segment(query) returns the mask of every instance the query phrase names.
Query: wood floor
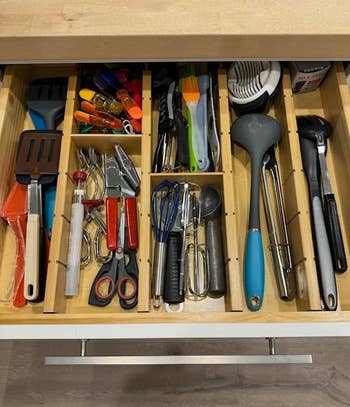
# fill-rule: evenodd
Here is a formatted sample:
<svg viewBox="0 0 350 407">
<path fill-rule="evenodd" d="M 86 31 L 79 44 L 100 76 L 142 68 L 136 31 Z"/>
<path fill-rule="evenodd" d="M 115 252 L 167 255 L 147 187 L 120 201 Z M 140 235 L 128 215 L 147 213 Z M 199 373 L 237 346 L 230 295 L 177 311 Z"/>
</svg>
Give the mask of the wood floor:
<svg viewBox="0 0 350 407">
<path fill-rule="evenodd" d="M 350 406 L 350 338 L 339 338 L 335 339 L 308 339 L 278 340 L 277 347 L 279 353 L 313 353 L 314 365 L 258 366 L 214 366 L 196 367 L 192 366 L 152 367 L 114 367 L 110 366 L 90 367 L 45 367 L 43 363 L 44 355 L 72 355 L 78 353 L 79 343 L 75 341 L 0 341 L 0 407 L 40 406 L 61 407 L 79 407 L 140 406 L 144 407 L 173 406 L 199 406 L 203 407 L 230 406 L 319 406 Z M 147 341 L 117 341 L 88 342 L 88 353 L 104 355 L 132 354 L 136 355 L 169 354 L 209 354 L 213 353 L 234 354 L 267 353 L 267 343 L 263 340 L 207 340 L 198 342 L 185 340 Z"/>
</svg>

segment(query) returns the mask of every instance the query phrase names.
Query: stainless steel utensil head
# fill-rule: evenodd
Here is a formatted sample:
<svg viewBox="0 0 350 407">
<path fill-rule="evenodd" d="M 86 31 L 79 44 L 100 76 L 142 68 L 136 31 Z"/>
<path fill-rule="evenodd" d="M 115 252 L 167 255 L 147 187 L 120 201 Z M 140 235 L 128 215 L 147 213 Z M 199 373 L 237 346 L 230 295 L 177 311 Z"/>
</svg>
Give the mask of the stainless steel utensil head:
<svg viewBox="0 0 350 407">
<path fill-rule="evenodd" d="M 117 161 L 113 155 L 107 155 L 105 161 L 105 174 L 106 192 L 108 197 L 120 197 L 122 196 L 127 197 L 131 197 L 135 196 L 135 192 L 128 182 L 124 174 L 121 170 L 119 166 Z"/>
<path fill-rule="evenodd" d="M 200 199 L 201 205 L 202 217 L 207 220 L 215 218 L 219 215 L 221 210 L 222 198 L 220 192 L 215 188 L 210 186 L 206 186 L 201 190 Z"/>
</svg>

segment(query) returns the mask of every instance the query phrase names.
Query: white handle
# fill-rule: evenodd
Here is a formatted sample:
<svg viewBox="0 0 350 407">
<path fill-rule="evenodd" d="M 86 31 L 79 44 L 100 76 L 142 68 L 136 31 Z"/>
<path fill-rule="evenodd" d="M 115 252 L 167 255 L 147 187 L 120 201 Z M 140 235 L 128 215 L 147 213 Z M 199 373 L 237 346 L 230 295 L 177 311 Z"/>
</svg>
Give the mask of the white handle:
<svg viewBox="0 0 350 407">
<path fill-rule="evenodd" d="M 82 237 L 83 229 L 84 211 L 84 207 L 82 203 L 72 203 L 70 227 L 69 244 L 67 263 L 66 282 L 65 295 L 70 296 L 74 296 L 78 295 L 79 287 L 80 267 L 81 257 Z"/>
<path fill-rule="evenodd" d="M 25 265 L 24 288 L 24 295 L 27 300 L 32 301 L 37 299 L 39 295 L 39 267 L 40 255 L 39 251 L 40 245 L 40 214 L 28 214 L 27 222 L 26 237 Z"/>
<path fill-rule="evenodd" d="M 204 142 L 203 139 L 200 127 L 199 126 L 197 114 L 198 103 L 190 102 L 187 105 L 191 116 L 192 126 L 192 147 L 195 158 L 198 164 L 199 169 L 201 172 L 205 171 L 209 166 L 209 161 L 208 156 L 205 156 Z"/>
<path fill-rule="evenodd" d="M 199 165 L 199 169 L 202 173 L 208 170 L 210 164 L 208 154 L 208 125 L 207 102 L 207 93 L 201 94 L 197 109 L 197 117 L 198 131 L 197 135 L 198 137 L 198 141 L 201 146 L 200 154 L 201 152 L 203 157 L 203 162 Z"/>
</svg>

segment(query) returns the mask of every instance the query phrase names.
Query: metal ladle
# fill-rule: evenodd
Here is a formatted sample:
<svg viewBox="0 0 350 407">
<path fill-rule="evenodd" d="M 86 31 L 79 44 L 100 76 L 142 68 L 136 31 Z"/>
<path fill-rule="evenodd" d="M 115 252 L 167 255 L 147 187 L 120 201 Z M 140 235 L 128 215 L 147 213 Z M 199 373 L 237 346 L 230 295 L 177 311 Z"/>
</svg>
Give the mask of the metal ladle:
<svg viewBox="0 0 350 407">
<path fill-rule="evenodd" d="M 226 291 L 226 278 L 223 246 L 221 230 L 221 221 L 220 216 L 221 214 L 222 200 L 220 192 L 216 188 L 209 186 L 202 188 L 200 196 L 202 218 L 205 218 L 205 234 L 206 246 L 208 254 L 209 264 L 209 287 L 208 294 L 212 297 L 220 297 L 224 295 Z"/>
</svg>

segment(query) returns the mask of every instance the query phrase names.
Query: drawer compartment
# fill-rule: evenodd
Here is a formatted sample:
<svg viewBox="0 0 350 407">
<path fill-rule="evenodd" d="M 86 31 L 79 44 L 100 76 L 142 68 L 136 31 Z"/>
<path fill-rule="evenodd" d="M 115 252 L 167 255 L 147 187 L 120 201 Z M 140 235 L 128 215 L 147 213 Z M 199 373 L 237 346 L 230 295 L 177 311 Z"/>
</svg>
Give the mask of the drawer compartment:
<svg viewBox="0 0 350 407">
<path fill-rule="evenodd" d="M 144 170 L 145 161 L 142 157 L 147 155 L 147 141 L 149 137 L 150 105 L 150 73 L 145 71 L 142 78 L 143 86 L 142 96 L 143 100 L 142 107 L 143 112 L 142 127 L 142 134 L 79 134 L 79 124 L 73 117 L 74 111 L 79 109 L 81 100 L 78 94 L 80 87 L 80 80 L 77 76 L 74 102 L 71 106 L 69 127 L 68 131 L 69 137 L 64 147 L 65 153 L 61 161 L 61 187 L 63 192 L 61 196 L 60 205 L 61 215 L 58 224 L 58 235 L 62 237 L 57 240 L 58 244 L 56 262 L 51 268 L 48 277 L 44 311 L 69 314 L 108 313 L 116 313 L 125 311 L 119 306 L 117 299 L 113 299 L 111 304 L 105 307 L 97 307 L 88 305 L 89 292 L 93 281 L 101 265 L 95 261 L 92 255 L 92 261 L 86 268 L 82 268 L 80 272 L 80 287 L 78 296 L 68 297 L 64 296 L 69 234 L 69 222 L 71 214 L 71 206 L 74 189 L 74 184 L 72 180 L 72 175 L 79 167 L 76 153 L 78 148 L 87 149 L 92 146 L 100 154 L 113 152 L 114 145 L 119 144 L 132 160 L 141 179 L 140 193 L 138 195 L 138 216 L 139 236 L 144 235 L 143 202 L 147 197 L 146 189 L 147 181 L 147 174 Z M 148 294 L 144 292 L 142 283 L 145 279 L 143 275 L 145 268 L 142 262 L 145 240 L 140 238 L 139 248 L 137 252 L 137 257 L 139 272 L 139 283 L 138 306 L 135 311 L 144 303 L 148 304 Z M 96 229 L 92 222 L 88 229 L 92 239 Z M 105 214 L 103 208 L 101 215 Z M 105 247 L 102 251 L 107 252 Z"/>
<path fill-rule="evenodd" d="M 295 128 L 296 121 L 289 75 L 286 71 L 282 79 L 282 85 L 274 99 L 268 113 L 280 123 L 282 132 L 281 140 L 276 149 L 276 159 L 279 167 L 286 212 L 286 218 L 289 234 L 294 272 L 297 276 L 297 293 L 296 298 L 290 301 L 286 301 L 279 298 L 273 264 L 262 194 L 260 194 L 260 215 L 263 240 L 265 267 L 265 293 L 262 311 L 289 311 L 312 310 L 320 309 L 320 300 L 318 291 L 316 271 L 313 260 L 313 253 L 311 237 L 311 230 L 308 219 L 307 198 L 306 186 L 304 182 L 304 176 L 301 169 L 301 161 L 298 138 Z M 243 265 L 245 242 L 245 237 L 247 229 L 249 210 L 250 180 L 250 159 L 248 153 L 241 147 L 234 144 L 232 160 L 236 221 L 238 232 L 239 257 Z M 232 121 L 236 118 L 235 112 L 231 109 Z M 240 280 L 243 281 L 243 273 Z"/>
<path fill-rule="evenodd" d="M 296 115 L 301 115 L 314 114 L 323 117 L 329 121 L 333 128 L 332 136 L 327 140 L 327 150 L 326 159 L 331 182 L 332 189 L 337 203 L 338 213 L 343 237 L 346 256 L 349 265 L 349 240 L 350 236 L 347 221 L 350 215 L 350 208 L 348 196 L 348 182 L 350 175 L 350 166 L 348 158 L 350 145 L 349 130 L 349 116 L 347 112 L 349 105 L 349 90 L 347 86 L 343 67 L 341 63 L 337 63 L 333 67 L 320 87 L 314 92 L 296 95 L 293 97 Z M 338 289 L 339 305 L 339 309 L 344 310 L 348 310 L 350 305 L 349 296 L 350 282 L 349 271 L 342 273 L 336 273 L 336 277 Z"/>
<path fill-rule="evenodd" d="M 15 180 L 14 167 L 15 167 L 17 144 L 20 133 L 24 130 L 33 129 L 34 127 L 26 106 L 26 102 L 29 83 L 32 80 L 44 77 L 67 77 L 68 81 L 68 86 L 66 98 L 66 107 L 70 105 L 74 93 L 75 67 L 71 65 L 63 66 L 11 66 L 7 68 L 1 93 L 0 108 L 1 115 L 0 124 L 1 128 L 0 133 L 0 138 L 1 150 L 0 157 L 4 165 L 0 182 L 0 202 L 3 203 L 7 196 Z M 16 256 L 16 240 L 13 232 L 7 225 L 5 221 L 1 220 L 0 227 L 0 264 L 1 272 L 0 276 L 1 296 L 2 300 L 9 298 L 6 291 L 11 287 L 13 281 L 14 267 Z M 41 313 L 43 310 L 43 302 L 34 303 L 30 303 L 26 306 L 19 309 L 14 307 L 11 301 L 0 302 L 0 308 L 7 312 L 24 313 Z M 55 257 L 55 245 L 51 245 L 49 263 L 51 263 L 51 259 Z M 68 107 L 65 112 L 64 120 L 59 128 L 63 129 L 67 121 Z M 52 234 L 55 234 L 57 219 L 55 215 L 52 230 Z M 57 204 L 55 207 L 55 214 L 57 213 Z"/>
<path fill-rule="evenodd" d="M 151 131 L 151 105 L 153 119 L 156 115 L 156 103 L 151 104 L 151 77 L 149 72 L 143 72 L 143 106 L 142 135 L 84 134 L 72 133 L 78 131 L 78 126 L 75 120 L 70 121 L 71 128 L 69 140 L 65 145 L 65 158 L 61 160 L 62 184 L 63 198 L 60 202 L 62 214 L 58 223 L 58 233 L 62 237 L 59 241 L 58 255 L 48 277 L 48 288 L 45 300 L 45 312 L 53 312 L 67 314 L 113 314 L 129 312 L 122 309 L 117 305 L 117 299 L 107 306 L 99 308 L 88 305 L 88 297 L 91 285 L 99 267 L 97 263 L 93 262 L 85 269 L 81 270 L 80 294 L 75 297 L 64 297 L 65 274 L 67 257 L 70 212 L 73 190 L 72 174 L 78 167 L 76 156 L 77 148 L 95 147 L 98 152 L 112 152 L 114 143 L 121 145 L 130 156 L 137 168 L 141 177 L 140 193 L 138 197 L 139 207 L 139 223 L 140 245 L 137 255 L 139 270 L 139 297 L 138 306 L 134 311 L 145 312 L 154 311 L 151 302 L 151 274 L 153 255 L 150 209 L 151 190 L 158 182 L 165 178 L 171 180 L 190 181 L 203 185 L 207 184 L 216 187 L 224 193 L 222 222 L 224 233 L 224 242 L 227 228 L 232 228 L 232 211 L 226 209 L 230 189 L 224 188 L 224 172 L 199 174 L 183 173 L 151 174 L 152 152 L 152 142 L 156 135 L 157 128 L 153 125 Z M 232 279 L 229 272 L 227 280 L 228 294 L 220 299 L 210 299 L 196 303 L 186 302 L 185 312 L 202 312 L 207 311 L 222 312 L 241 309 L 240 298 L 236 295 L 232 302 L 230 298 L 232 290 Z M 231 269 L 231 261 L 228 254 L 231 252 L 228 245 L 224 244 L 226 253 L 225 260 L 227 270 Z M 72 109 L 77 109 L 79 105 L 78 88 Z"/>
<path fill-rule="evenodd" d="M 343 88 L 346 86 L 344 72 L 340 64 L 336 64 L 318 90 L 310 93 L 292 95 L 289 73 L 285 72 L 283 76 L 282 87 L 276 96 L 268 114 L 276 118 L 282 127 L 282 138 L 276 150 L 276 157 L 280 170 L 285 201 L 287 221 L 290 239 L 294 272 L 296 280 L 297 296 L 295 300 L 288 302 L 279 299 L 276 283 L 262 200 L 260 198 L 260 211 L 264 243 L 266 275 L 265 298 L 262 311 L 291 311 L 320 310 L 324 307 L 321 302 L 312 238 L 308 189 L 303 169 L 296 120 L 297 115 L 317 114 L 329 120 L 335 130 L 328 142 L 327 162 L 332 185 L 337 202 L 346 253 L 348 259 L 348 231 L 344 221 L 349 215 L 345 190 L 346 180 L 349 176 L 348 164 L 345 157 L 349 150 L 349 131 L 344 109 L 347 105 L 348 90 Z M 249 206 L 250 159 L 246 151 L 235 144 L 233 158 L 233 180 L 237 219 L 238 235 L 243 237 L 247 227 Z M 349 291 L 348 272 L 336 275 L 338 290 L 338 311 L 348 309 L 348 297 L 345 293 Z M 245 240 L 240 238 L 239 244 L 240 259 L 243 259 Z M 232 110 L 233 121 L 237 117 Z"/>
</svg>

